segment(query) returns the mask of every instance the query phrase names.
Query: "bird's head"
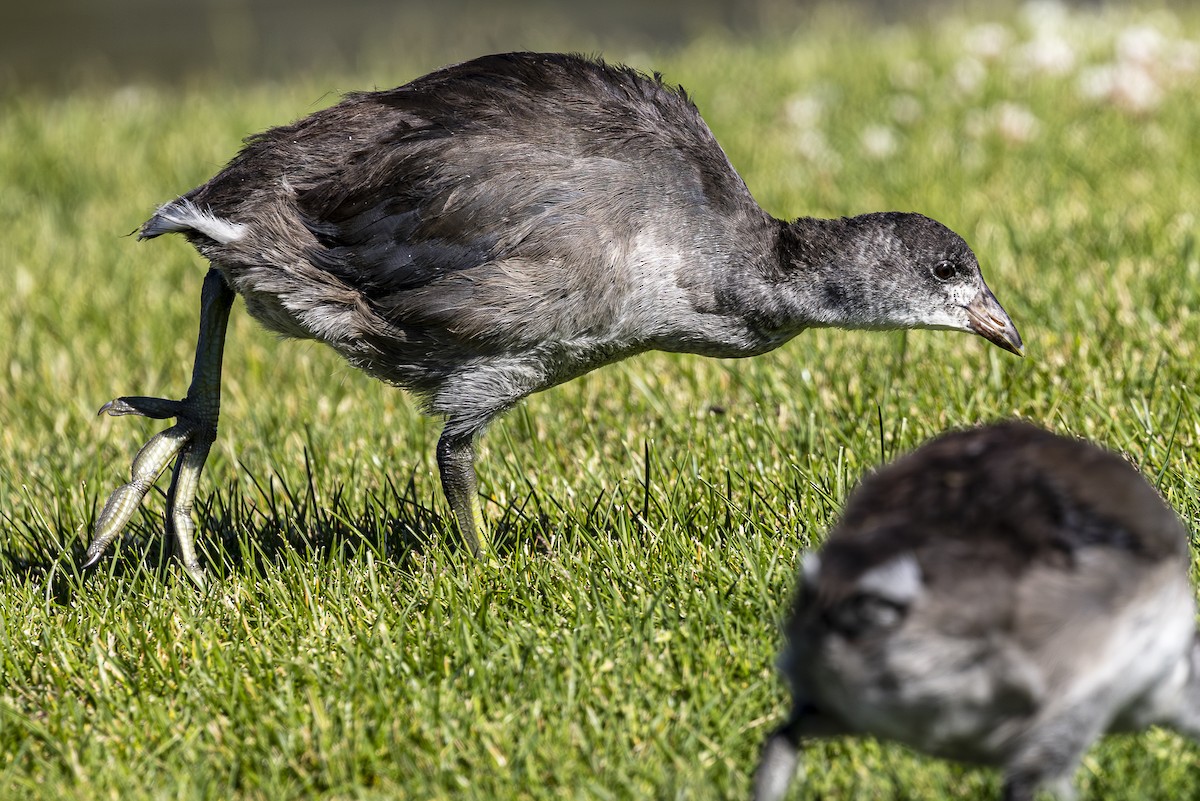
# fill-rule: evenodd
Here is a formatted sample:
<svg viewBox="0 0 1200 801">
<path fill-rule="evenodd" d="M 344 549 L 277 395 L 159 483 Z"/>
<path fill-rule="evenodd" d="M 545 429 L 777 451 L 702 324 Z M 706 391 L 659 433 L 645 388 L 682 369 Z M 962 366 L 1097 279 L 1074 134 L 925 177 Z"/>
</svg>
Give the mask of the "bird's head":
<svg viewBox="0 0 1200 801">
<path fill-rule="evenodd" d="M 805 299 L 809 312 L 819 324 L 853 328 L 903 329 L 914 328 L 959 330 L 976 334 L 1008 351 L 1021 356 L 1023 344 L 1016 327 L 984 281 L 976 257 L 962 237 L 935 220 L 916 213 L 884 212 L 831 221 L 802 219 L 792 224 L 792 256 L 798 271 L 820 288 Z"/>
</svg>

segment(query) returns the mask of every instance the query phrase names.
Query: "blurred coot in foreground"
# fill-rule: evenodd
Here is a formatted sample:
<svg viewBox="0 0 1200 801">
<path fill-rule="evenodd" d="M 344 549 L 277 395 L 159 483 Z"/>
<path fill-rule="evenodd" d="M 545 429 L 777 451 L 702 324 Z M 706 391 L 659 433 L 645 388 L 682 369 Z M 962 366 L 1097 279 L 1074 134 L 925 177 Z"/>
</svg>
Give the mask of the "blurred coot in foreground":
<svg viewBox="0 0 1200 801">
<path fill-rule="evenodd" d="M 944 435 L 868 477 L 851 496 L 841 519 L 819 552 L 806 555 L 779 665 L 794 697 L 789 720 L 767 740 L 755 779 L 756 800 L 780 799 L 790 782 L 804 739 L 864 734 L 889 739 L 933 755 L 1002 768 L 1006 801 L 1030 801 L 1041 788 L 1070 798 L 1074 771 L 1087 748 L 1104 733 L 1162 725 L 1200 739 L 1200 666 L 1187 534 L 1180 520 L 1134 468 L 1114 453 L 1020 423 L 1007 423 Z"/>
</svg>

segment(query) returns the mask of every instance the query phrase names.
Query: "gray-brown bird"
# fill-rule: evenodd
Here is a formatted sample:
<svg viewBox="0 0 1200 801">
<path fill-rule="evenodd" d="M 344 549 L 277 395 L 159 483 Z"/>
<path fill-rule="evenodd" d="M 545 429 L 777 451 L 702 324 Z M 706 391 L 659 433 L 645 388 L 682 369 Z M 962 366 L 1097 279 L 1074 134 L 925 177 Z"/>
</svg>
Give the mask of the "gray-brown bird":
<svg viewBox="0 0 1200 801">
<path fill-rule="evenodd" d="M 250 138 L 240 153 L 210 181 L 161 207 L 140 230 L 142 239 L 180 232 L 212 263 L 203 290 L 199 339 L 191 387 L 183 401 L 125 396 L 101 411 L 179 420 L 145 445 L 133 463 L 132 481 L 112 493 L 96 524 L 86 563 L 96 563 L 171 458 L 176 462 L 168 497 L 168 519 L 188 574 L 201 581 L 190 512 L 200 472 L 216 434 L 223 336 L 235 293 L 264 326 L 283 335 L 323 341 L 370 375 L 410 390 L 446 423 L 436 451 L 443 487 L 463 536 L 477 553 L 484 546 L 474 464 L 474 442 L 490 421 L 526 396 L 643 351 L 660 350 L 723 357 L 752 356 L 774 349 L 806 328 L 822 326 L 869 329 L 936 328 L 974 332 L 1017 354 L 1022 340 L 981 276 L 976 258 L 962 238 L 934 220 L 913 213 L 879 213 L 844 219 L 776 220 L 758 206 L 684 91 L 631 69 L 572 55 L 517 53 L 488 56 L 437 71 L 393 90 L 352 94 L 328 109 Z"/>
<path fill-rule="evenodd" d="M 1130 463 L 1085 441 L 1063 438 L 1023 423 L 1008 423 L 944 435 L 870 476 L 852 493 L 842 517 L 818 553 L 805 555 L 793 613 L 785 626 L 786 644 L 778 665 L 794 696 L 789 720 L 767 740 L 755 780 L 755 800 L 774 801 L 784 796 L 805 739 L 860 735 L 890 739 L 931 755 L 1003 768 L 1005 801 L 1031 801 L 1040 788 L 1071 798 L 1073 775 L 1084 752 L 1104 733 L 1163 725 L 1200 740 L 1200 665 L 1187 533 L 1178 517 Z"/>
</svg>

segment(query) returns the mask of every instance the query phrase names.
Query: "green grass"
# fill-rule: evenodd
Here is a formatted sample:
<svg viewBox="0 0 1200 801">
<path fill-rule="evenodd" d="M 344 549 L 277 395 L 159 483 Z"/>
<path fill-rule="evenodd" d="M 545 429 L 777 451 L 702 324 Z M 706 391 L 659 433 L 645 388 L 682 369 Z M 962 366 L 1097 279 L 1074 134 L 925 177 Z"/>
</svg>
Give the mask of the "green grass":
<svg viewBox="0 0 1200 801">
<path fill-rule="evenodd" d="M 289 85 L 246 87 L 199 83 L 179 93 L 142 89 L 0 99 L 0 411 L 0 798 L 219 798 L 708 798 L 745 796 L 759 744 L 787 703 L 771 665 L 799 551 L 819 541 L 861 472 L 947 428 L 1015 415 L 1121 449 L 1153 479 L 1195 532 L 1200 508 L 1200 402 L 1191 389 L 1200 367 L 1200 162 L 1195 155 L 1200 89 L 1196 74 L 1166 76 L 1161 105 L 1138 114 L 1080 96 L 1080 71 L 1112 59 L 1115 37 L 1132 22 L 1157 25 L 1170 42 L 1200 35 L 1200 16 L 1118 12 L 1075 16 L 1065 28 L 1077 58 L 1068 75 L 1023 74 L 1015 52 L 1033 35 L 1016 16 L 1002 17 L 1015 39 L 971 89 L 962 61 L 979 15 L 869 31 L 856 19 L 820 13 L 806 29 L 757 44 L 714 38 L 633 62 L 686 84 L 761 203 L 780 217 L 918 209 L 964 233 L 1029 346 L 1024 360 L 960 334 L 808 332 L 772 355 L 736 362 L 650 354 L 531 398 L 484 438 L 479 464 L 486 511 L 504 546 L 493 564 L 475 563 L 442 541 L 450 516 L 438 489 L 431 451 L 439 429 L 403 394 L 359 375 L 319 345 L 274 341 L 236 306 L 226 353 L 222 431 L 205 474 L 197 514 L 213 587 L 200 595 L 164 554 L 161 494 L 153 497 L 95 572 L 75 568 L 105 495 L 124 478 L 135 448 L 161 426 L 150 421 L 97 419 L 94 410 L 115 394 L 182 394 L 188 381 L 203 264 L 182 239 L 139 244 L 127 236 L 157 204 L 212 175 L 247 133 L 306 114 L 346 88 L 400 83 L 430 65 L 392 63 L 352 76 L 301 77 Z M 994 773 L 955 767 L 870 741 L 825 743 L 809 751 L 804 798 L 990 798 L 999 790 Z M 1200 750 L 1163 731 L 1109 740 L 1091 752 L 1079 777 L 1083 799 L 1182 799 L 1200 795 Z M 1007 102 L 1038 119 L 1033 138 L 996 128 Z M 864 153 L 862 132 L 883 125 L 895 150 L 885 164 Z"/>
</svg>

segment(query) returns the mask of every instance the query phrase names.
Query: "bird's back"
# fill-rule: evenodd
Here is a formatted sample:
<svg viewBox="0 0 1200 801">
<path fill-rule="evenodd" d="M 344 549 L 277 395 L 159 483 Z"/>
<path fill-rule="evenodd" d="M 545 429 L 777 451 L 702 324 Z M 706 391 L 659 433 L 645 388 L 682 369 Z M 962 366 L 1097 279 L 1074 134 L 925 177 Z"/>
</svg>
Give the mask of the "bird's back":
<svg viewBox="0 0 1200 801">
<path fill-rule="evenodd" d="M 441 362 L 462 362 L 563 344 L 564 362 L 543 378 L 550 383 L 654 345 L 657 337 L 704 339 L 708 332 L 693 333 L 695 298 L 709 297 L 724 266 L 761 262 L 775 240 L 762 232 L 772 228 L 685 93 L 654 77 L 578 56 L 517 53 L 489 56 L 440 70 L 393 90 L 351 94 L 334 106 L 249 139 L 241 153 L 217 176 L 175 202 L 239 227 L 240 236 L 221 243 L 194 226 L 187 234 L 223 271 L 261 322 L 285 334 L 323 339 L 368 372 L 421 391 L 433 389 L 444 379 L 436 365 L 412 363 L 422 354 L 436 353 Z"/>
<path fill-rule="evenodd" d="M 631 164 L 646 181 L 660 181 L 659 188 L 689 201 L 732 212 L 753 206 L 753 200 L 685 92 L 633 69 L 579 56 L 562 54 L 512 53 L 487 56 L 441 69 L 392 90 L 350 93 L 339 103 L 286 126 L 275 127 L 248 139 L 244 150 L 218 175 L 188 196 L 222 214 L 232 215 L 246 202 L 246 190 L 286 178 L 306 214 L 319 223 L 340 224 L 383 202 L 395 209 L 406 200 L 421 201 L 427 191 L 446 185 L 479 184 L 493 178 L 514 178 L 510 171 L 528 173 L 531 180 L 546 181 L 575 170 L 571 177 L 586 177 L 589 170 Z M 519 186 L 496 185 L 488 188 L 515 200 L 523 195 Z"/>
</svg>

